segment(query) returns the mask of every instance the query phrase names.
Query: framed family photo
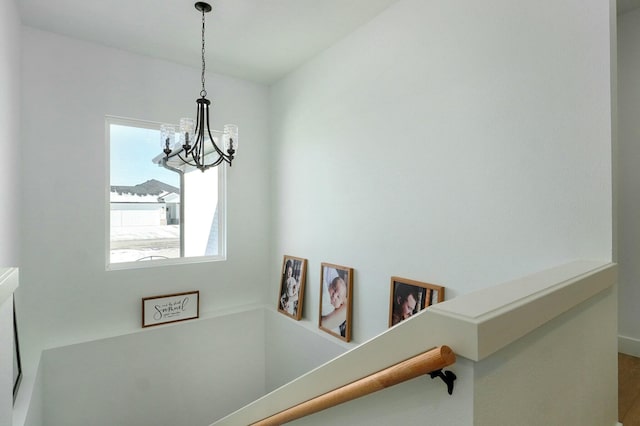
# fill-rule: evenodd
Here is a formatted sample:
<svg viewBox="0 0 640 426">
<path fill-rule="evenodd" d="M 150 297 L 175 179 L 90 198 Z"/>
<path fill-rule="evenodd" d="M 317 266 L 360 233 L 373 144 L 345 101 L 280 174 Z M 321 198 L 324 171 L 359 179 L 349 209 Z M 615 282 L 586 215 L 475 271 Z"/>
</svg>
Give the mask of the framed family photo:
<svg viewBox="0 0 640 426">
<path fill-rule="evenodd" d="M 285 255 L 283 259 L 279 296 L 278 297 L 278 311 L 288 316 L 297 320 L 301 319 L 302 315 L 304 292 L 306 279 L 307 259 Z"/>
<path fill-rule="evenodd" d="M 353 269 L 351 268 L 327 263 L 321 263 L 321 284 L 320 303 L 319 326 L 320 329 L 334 336 L 347 342 L 351 341 L 352 317 L 353 287 Z"/>
<path fill-rule="evenodd" d="M 409 318 L 432 304 L 444 301 L 444 287 L 436 285 L 398 277 L 391 277 L 389 312 L 389 327 L 393 326 L 404 320 Z"/>
</svg>

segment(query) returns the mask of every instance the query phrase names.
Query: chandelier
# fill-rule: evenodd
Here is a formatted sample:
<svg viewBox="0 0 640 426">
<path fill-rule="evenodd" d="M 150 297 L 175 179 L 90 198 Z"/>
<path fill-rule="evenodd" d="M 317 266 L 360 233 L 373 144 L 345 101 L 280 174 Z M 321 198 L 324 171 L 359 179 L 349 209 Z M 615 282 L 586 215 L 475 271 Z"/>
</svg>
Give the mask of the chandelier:
<svg viewBox="0 0 640 426">
<path fill-rule="evenodd" d="M 178 137 L 176 140 L 176 126 L 164 123 L 161 127 L 161 142 L 164 154 L 164 164 L 176 156 L 183 164 L 197 168 L 203 172 L 210 168 L 215 167 L 225 162 L 231 166 L 238 147 L 238 125 L 226 124 L 223 131 L 212 131 L 219 136 L 217 141 L 212 135 L 209 123 L 209 113 L 211 102 L 206 98 L 207 94 L 205 87 L 205 14 L 212 10 L 211 4 L 203 2 L 195 2 L 195 8 L 202 13 L 202 37 L 201 41 L 202 65 L 201 80 L 202 86 L 200 97 L 196 100 L 197 106 L 196 119 L 188 118 L 180 118 Z"/>
</svg>

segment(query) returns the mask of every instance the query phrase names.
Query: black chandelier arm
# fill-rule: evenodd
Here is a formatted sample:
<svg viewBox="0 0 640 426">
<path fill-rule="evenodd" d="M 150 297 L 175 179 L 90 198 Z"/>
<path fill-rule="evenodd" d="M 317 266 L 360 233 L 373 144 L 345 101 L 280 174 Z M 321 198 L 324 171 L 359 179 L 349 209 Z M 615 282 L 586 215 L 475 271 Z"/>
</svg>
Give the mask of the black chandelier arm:
<svg viewBox="0 0 640 426">
<path fill-rule="evenodd" d="M 228 163 L 231 167 L 230 159 L 226 157 L 228 156 L 218 155 L 217 160 L 211 163 L 205 164 L 197 160 L 191 153 L 187 153 L 183 150 L 172 154 L 165 157 L 165 161 L 168 161 L 169 159 L 177 156 L 183 163 L 201 170 L 204 172 L 207 168 L 215 167 L 219 165 L 224 161 Z M 184 152 L 188 155 L 184 158 L 180 152 Z M 189 159 L 190 155 L 193 159 Z"/>
<path fill-rule="evenodd" d="M 201 141 L 201 137 L 199 133 L 195 133 L 197 134 L 196 139 L 191 149 L 187 152 L 185 152 L 186 155 L 190 155 L 193 160 L 194 161 L 198 164 L 200 164 L 200 152 L 202 143 Z"/>
<path fill-rule="evenodd" d="M 213 137 L 212 136 L 210 130 L 208 109 L 207 108 L 206 119 L 206 127 L 211 143 L 211 144 L 219 156 L 224 157 L 226 162 L 227 161 L 229 162 L 230 161 L 226 158 L 228 157 L 216 144 Z"/>
<path fill-rule="evenodd" d="M 194 161 L 198 162 L 197 158 L 200 158 L 199 151 L 200 146 L 202 143 L 201 141 L 202 137 L 202 133 L 199 128 L 202 127 L 202 110 L 203 106 L 201 101 L 202 97 L 201 99 L 196 99 L 198 107 L 196 111 L 196 126 L 193 130 L 195 141 L 193 141 L 193 147 L 189 153 L 194 160 Z"/>
<path fill-rule="evenodd" d="M 197 148 L 195 151 L 194 160 L 196 156 L 199 163 L 204 163 L 204 134 L 205 116 L 205 112 L 208 119 L 208 107 L 210 105 L 210 101 L 203 96 L 197 100 L 196 127 L 195 125 L 196 140 L 195 145 Z M 208 126 L 208 120 L 206 122 Z"/>
<path fill-rule="evenodd" d="M 195 164 L 179 156 L 185 164 L 195 167 L 204 172 L 205 171 L 209 168 L 215 167 L 219 165 L 224 161 L 229 162 L 228 160 L 221 156 L 219 156 L 215 162 L 207 164 L 202 163 L 198 162 Z"/>
<path fill-rule="evenodd" d="M 196 162 L 189 159 L 188 156 L 185 159 L 180 153 L 184 151 L 179 151 L 172 154 L 165 156 L 164 161 L 167 161 L 172 158 L 177 156 L 182 162 L 193 167 L 200 168 L 198 169 L 213 167 L 219 165 L 223 161 L 227 161 L 222 157 L 220 157 L 213 163 L 206 165 L 199 162 Z"/>
<path fill-rule="evenodd" d="M 222 163 L 222 161 L 223 161 L 227 162 L 230 166 L 232 165 L 233 155 L 228 155 L 223 152 L 215 143 L 211 137 L 211 143 L 214 148 L 216 153 L 218 154 L 218 158 L 215 162 L 210 164 L 209 167 L 214 167 Z"/>
<path fill-rule="evenodd" d="M 207 167 L 215 167 L 219 165 L 224 161 L 231 165 L 230 161 L 225 157 L 223 156 L 219 156 L 217 160 L 214 162 L 207 165 Z"/>
</svg>

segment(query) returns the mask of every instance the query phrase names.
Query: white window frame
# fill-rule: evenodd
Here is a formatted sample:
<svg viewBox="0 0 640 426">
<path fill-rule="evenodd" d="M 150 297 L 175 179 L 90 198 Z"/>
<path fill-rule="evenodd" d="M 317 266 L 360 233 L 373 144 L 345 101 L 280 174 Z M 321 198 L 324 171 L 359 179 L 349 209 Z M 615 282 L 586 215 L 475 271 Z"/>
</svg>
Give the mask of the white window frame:
<svg viewBox="0 0 640 426">
<path fill-rule="evenodd" d="M 107 115 L 105 119 L 106 162 L 105 209 L 106 213 L 105 228 L 105 258 L 106 270 L 122 270 L 197 263 L 221 261 L 225 261 L 227 252 L 226 209 L 227 200 L 226 185 L 226 163 L 216 167 L 218 171 L 218 255 L 181 257 L 177 258 L 111 263 L 111 240 L 111 207 L 110 203 L 111 181 L 111 151 L 110 128 L 111 124 L 141 128 L 159 130 L 162 123 Z M 180 225 L 181 229 L 180 238 L 181 252 L 183 252 L 184 238 L 184 176 L 180 174 L 180 196 L 181 200 L 180 207 Z M 158 141 L 158 154 L 161 154 L 159 139 Z"/>
</svg>

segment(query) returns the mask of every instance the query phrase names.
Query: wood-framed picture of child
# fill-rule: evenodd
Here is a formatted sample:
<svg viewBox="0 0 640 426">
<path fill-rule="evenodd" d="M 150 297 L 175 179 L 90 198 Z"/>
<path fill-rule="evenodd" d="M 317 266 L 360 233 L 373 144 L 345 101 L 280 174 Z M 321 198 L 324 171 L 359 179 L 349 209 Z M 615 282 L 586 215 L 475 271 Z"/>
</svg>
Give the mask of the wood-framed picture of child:
<svg viewBox="0 0 640 426">
<path fill-rule="evenodd" d="M 328 263 L 321 263 L 321 284 L 320 301 L 319 328 L 324 331 L 334 336 L 347 342 L 351 341 L 352 317 L 353 287 L 353 269 L 348 267 L 341 266 Z"/>
<path fill-rule="evenodd" d="M 304 292 L 306 277 L 307 259 L 285 255 L 283 261 L 279 295 L 278 298 L 278 311 L 288 316 L 297 320 L 301 319 L 302 315 Z"/>
<path fill-rule="evenodd" d="M 398 277 L 391 277 L 389 312 L 389 328 L 409 318 L 435 303 L 444 301 L 444 296 L 445 290 L 443 286 L 436 285 Z"/>
</svg>

